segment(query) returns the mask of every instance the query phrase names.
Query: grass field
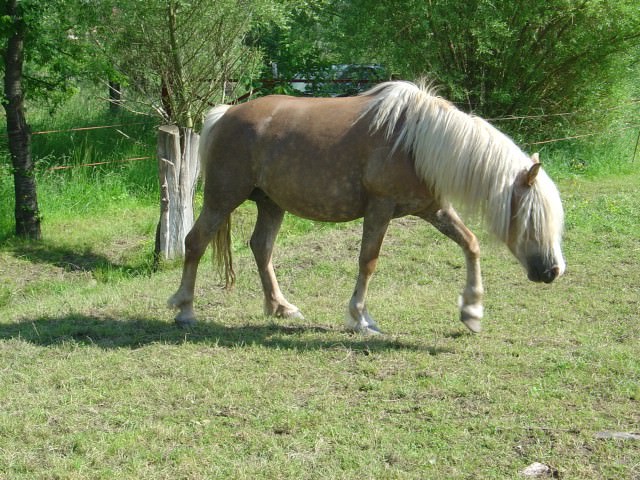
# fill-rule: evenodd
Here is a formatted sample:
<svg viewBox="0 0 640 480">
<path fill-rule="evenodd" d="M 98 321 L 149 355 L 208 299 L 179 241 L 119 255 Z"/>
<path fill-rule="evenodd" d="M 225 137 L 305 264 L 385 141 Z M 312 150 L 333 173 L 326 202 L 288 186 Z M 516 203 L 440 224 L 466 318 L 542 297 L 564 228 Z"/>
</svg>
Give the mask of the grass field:
<svg viewBox="0 0 640 480">
<path fill-rule="evenodd" d="M 627 160 L 610 175 L 576 172 L 599 162 L 553 163 L 567 214 L 565 249 L 568 273 L 553 285 L 532 284 L 504 246 L 492 244 L 476 226 L 484 248 L 483 265 L 486 293 L 484 333 L 472 336 L 457 319 L 456 299 L 464 280 L 464 257 L 455 245 L 418 220 L 409 217 L 392 223 L 370 291 L 369 308 L 386 334 L 371 339 L 344 333 L 341 322 L 355 281 L 361 223 L 330 226 L 287 217 L 274 259 L 284 293 L 305 313 L 305 321 L 275 320 L 262 316 L 258 275 L 246 243 L 253 225 L 254 207 L 247 203 L 235 215 L 236 289 L 224 293 L 209 261 L 202 262 L 195 304 L 201 321 L 192 331 L 176 329 L 164 302 L 179 284 L 180 265 L 165 265 L 156 273 L 150 268 L 153 237 L 158 216 L 153 175 L 143 161 L 103 170 L 40 171 L 44 242 L 23 244 L 9 237 L 10 207 L 0 211 L 0 479 L 166 479 L 257 478 L 494 479 L 519 478 L 524 468 L 536 461 L 550 466 L 556 477 L 567 479 L 640 479 L 640 440 L 603 438 L 602 432 L 640 433 L 640 230 L 639 167 Z M 82 159 L 152 154 L 154 149 L 126 141 L 111 153 L 87 145 L 112 145 L 105 133 L 100 141 L 78 140 L 74 155 L 62 154 L 64 145 L 48 145 L 51 161 L 82 163 Z M 0 193 L 9 197 L 10 181 L 0 174 Z"/>
<path fill-rule="evenodd" d="M 547 286 L 531 284 L 504 248 L 485 241 L 484 272 L 487 293 L 485 331 L 479 335 L 469 335 L 458 321 L 455 300 L 463 281 L 463 259 L 457 247 L 415 219 L 396 221 L 388 233 L 369 305 L 386 335 L 365 339 L 342 332 L 342 317 L 354 281 L 360 224 L 337 228 L 288 220 L 276 259 L 283 289 L 307 316 L 304 322 L 264 319 L 256 271 L 245 243 L 251 229 L 252 207 L 246 205 L 237 216 L 236 243 L 239 283 L 233 292 L 223 293 L 208 262 L 203 262 L 196 300 L 202 322 L 192 331 L 177 330 L 164 304 L 179 282 L 179 267 L 169 265 L 152 275 L 148 258 L 157 214 L 155 206 L 113 206 L 105 212 L 45 222 L 45 242 L 35 246 L 6 240 L 0 251 L 0 478 L 514 478 L 533 461 L 550 465 L 563 478 L 640 478 L 640 441 L 596 438 L 600 431 L 636 432 L 640 430 L 640 361 L 637 354 L 640 335 L 640 202 L 637 196 L 638 174 L 597 180 L 568 180 L 560 183 L 567 211 L 566 254 L 569 271 L 558 283 Z"/>
</svg>

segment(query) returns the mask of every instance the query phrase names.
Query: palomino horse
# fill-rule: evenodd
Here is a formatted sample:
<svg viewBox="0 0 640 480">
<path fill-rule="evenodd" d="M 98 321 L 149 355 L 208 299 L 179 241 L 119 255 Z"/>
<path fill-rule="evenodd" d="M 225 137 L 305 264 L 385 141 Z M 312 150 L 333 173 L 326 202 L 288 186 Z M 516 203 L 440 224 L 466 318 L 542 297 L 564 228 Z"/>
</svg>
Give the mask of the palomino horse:
<svg viewBox="0 0 640 480">
<path fill-rule="evenodd" d="M 186 254 L 180 288 L 169 300 L 170 306 L 180 309 L 175 321 L 182 326 L 194 323 L 193 298 L 198 262 L 211 241 L 226 269 L 228 283 L 234 280 L 229 241 L 230 213 L 248 198 L 257 203 L 257 220 L 250 244 L 257 264 L 265 298 L 266 315 L 303 318 L 298 308 L 286 300 L 278 285 L 271 259 L 274 245 L 285 211 L 316 221 L 342 222 L 364 217 L 358 276 L 348 307 L 347 328 L 362 333 L 378 333 L 377 325 L 367 311 L 365 297 L 390 219 L 413 214 L 424 219 L 461 246 L 466 260 L 467 281 L 459 301 L 462 321 L 472 332 L 480 331 L 483 291 L 479 260 L 479 246 L 476 237 L 463 223 L 451 204 L 482 215 L 491 233 L 504 242 L 528 272 L 529 280 L 548 283 L 563 274 L 565 267 L 560 245 L 563 226 L 563 211 L 558 190 L 541 167 L 537 155 L 529 158 L 510 139 L 482 119 L 465 114 L 424 88 L 407 82 L 387 82 L 353 98 L 299 98 L 284 96 L 267 96 L 237 106 L 218 106 L 207 115 L 201 136 L 200 155 L 205 177 L 204 204 L 201 214 L 186 239 Z"/>
</svg>

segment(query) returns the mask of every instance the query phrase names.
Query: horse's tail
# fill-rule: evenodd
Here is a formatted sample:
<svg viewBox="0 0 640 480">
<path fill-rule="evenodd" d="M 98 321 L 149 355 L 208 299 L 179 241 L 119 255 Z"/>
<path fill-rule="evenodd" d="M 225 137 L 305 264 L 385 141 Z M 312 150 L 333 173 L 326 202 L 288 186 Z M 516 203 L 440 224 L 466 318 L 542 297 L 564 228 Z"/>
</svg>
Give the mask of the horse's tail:
<svg viewBox="0 0 640 480">
<path fill-rule="evenodd" d="M 235 283 L 235 274 L 233 266 L 231 232 L 231 215 L 228 215 L 218 229 L 211 243 L 213 254 L 213 260 L 220 272 L 220 274 L 225 280 L 225 288 L 230 289 Z"/>
<path fill-rule="evenodd" d="M 235 282 L 235 273 L 233 267 L 233 263 L 231 245 L 231 217 L 229 214 L 223 221 L 215 234 L 211 244 L 213 252 L 213 262 L 218 266 L 221 275 L 225 280 L 225 288 L 231 288 Z M 200 146 L 199 151 L 201 167 L 204 171 L 205 168 L 205 162 L 210 146 L 213 130 L 216 124 L 230 107 L 230 105 L 218 105 L 210 110 L 206 115 L 200 137 Z"/>
</svg>

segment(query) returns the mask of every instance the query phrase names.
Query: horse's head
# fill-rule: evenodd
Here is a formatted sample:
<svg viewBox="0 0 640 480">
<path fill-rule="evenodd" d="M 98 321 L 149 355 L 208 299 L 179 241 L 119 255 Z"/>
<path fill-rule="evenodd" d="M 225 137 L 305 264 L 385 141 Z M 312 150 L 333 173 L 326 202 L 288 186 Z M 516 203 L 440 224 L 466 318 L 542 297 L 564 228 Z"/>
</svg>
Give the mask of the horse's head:
<svg viewBox="0 0 640 480">
<path fill-rule="evenodd" d="M 517 177 L 513 186 L 511 201 L 511 215 L 507 243 L 508 247 L 514 255 L 526 269 L 530 281 L 550 283 L 564 273 L 565 265 L 561 249 L 561 239 L 563 228 L 563 210 L 558 190 L 548 176 L 541 168 L 537 154 L 533 154 L 531 167 L 522 171 Z"/>
</svg>

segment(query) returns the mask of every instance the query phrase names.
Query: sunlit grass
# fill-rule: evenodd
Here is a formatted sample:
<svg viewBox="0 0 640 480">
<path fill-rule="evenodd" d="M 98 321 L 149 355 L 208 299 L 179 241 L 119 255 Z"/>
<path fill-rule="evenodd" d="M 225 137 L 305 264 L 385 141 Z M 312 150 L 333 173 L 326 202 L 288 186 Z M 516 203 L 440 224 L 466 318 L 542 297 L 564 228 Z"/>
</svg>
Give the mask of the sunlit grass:
<svg viewBox="0 0 640 480">
<path fill-rule="evenodd" d="M 158 189 L 157 167 L 155 157 L 155 127 L 158 122 L 151 117 L 133 114 L 124 110 L 116 115 L 109 112 L 107 103 L 89 89 L 89 94 L 78 94 L 52 113 L 44 108 L 27 108 L 28 120 L 34 134 L 32 138 L 32 154 L 36 167 L 39 203 L 44 222 L 51 218 L 70 217 L 99 212 L 113 205 L 156 202 Z M 0 239 L 9 237 L 13 231 L 13 211 L 14 207 L 13 182 L 7 150 L 0 152 L 0 194 L 5 201 L 0 205 Z M 85 127 L 114 125 L 118 127 L 93 130 L 76 130 Z"/>
<path fill-rule="evenodd" d="M 561 142 L 541 149 L 541 155 L 546 169 L 556 178 L 582 177 L 595 178 L 613 175 L 624 175 L 640 170 L 640 151 L 636 151 L 636 143 L 639 131 L 625 130 L 620 132 L 613 131 L 608 135 L 599 135 L 593 138 Z"/>
<path fill-rule="evenodd" d="M 208 261 L 202 261 L 195 304 L 201 323 L 190 331 L 177 329 L 163 303 L 179 284 L 180 268 L 169 265 L 154 274 L 144 267 L 155 220 L 152 207 L 112 207 L 102 215 L 79 215 L 75 220 L 56 218 L 45 224 L 45 245 L 6 244 L 0 251 L 0 383 L 0 474 L 12 478 L 320 478 L 516 478 L 526 466 L 536 461 L 551 465 L 564 478 L 635 478 L 640 451 L 637 442 L 597 439 L 598 431 L 637 432 L 640 370 L 636 353 L 640 313 L 637 260 L 640 219 L 636 190 L 638 175 L 602 181 L 562 180 L 567 213 L 565 249 L 568 265 L 566 276 L 553 285 L 532 285 L 506 249 L 488 244 L 481 233 L 487 306 L 484 333 L 471 336 L 457 319 L 455 299 L 463 283 L 464 265 L 460 249 L 422 221 L 411 219 L 392 223 L 370 291 L 369 306 L 386 335 L 372 339 L 345 334 L 341 321 L 356 275 L 360 225 L 350 223 L 337 228 L 306 227 L 278 243 L 275 261 L 284 293 L 307 315 L 304 321 L 273 320 L 261 316 L 261 292 L 252 256 L 246 245 L 255 211 L 247 205 L 235 231 L 238 284 L 232 292 L 223 292 Z"/>
</svg>

